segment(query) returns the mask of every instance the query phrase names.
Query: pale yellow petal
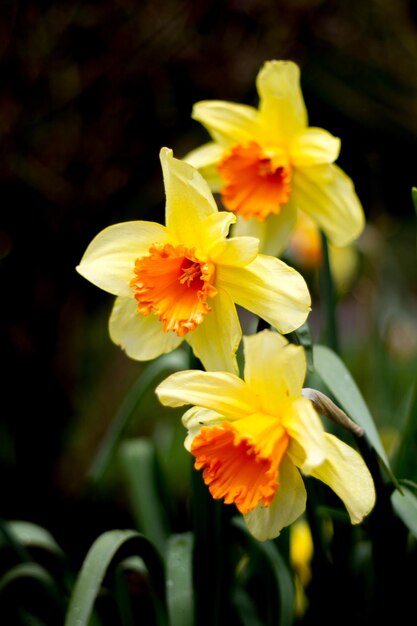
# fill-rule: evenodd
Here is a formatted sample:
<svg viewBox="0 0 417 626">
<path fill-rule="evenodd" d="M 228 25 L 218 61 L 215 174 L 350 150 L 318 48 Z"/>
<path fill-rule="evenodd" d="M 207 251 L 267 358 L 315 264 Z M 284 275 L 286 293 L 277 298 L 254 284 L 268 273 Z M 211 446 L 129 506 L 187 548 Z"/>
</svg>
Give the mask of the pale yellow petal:
<svg viewBox="0 0 417 626">
<path fill-rule="evenodd" d="M 141 221 L 133 221 L 113 225 L 100 232 L 91 242 L 76 269 L 82 276 L 104 290 L 115 295 L 127 297 L 133 293 L 129 282 L 134 276 L 135 260 L 148 253 L 150 246 L 155 243 L 166 243 L 168 239 L 168 234 L 165 227 L 157 223 Z"/>
<path fill-rule="evenodd" d="M 256 400 L 245 382 L 233 374 L 226 372 L 206 372 L 195 370 L 176 372 L 163 381 L 156 389 L 156 393 L 162 404 L 174 407 L 190 404 L 213 410 L 221 414 L 228 420 L 234 420 L 256 412 L 257 408 Z"/>
<path fill-rule="evenodd" d="M 257 78 L 257 87 L 260 98 L 259 111 L 259 119 L 263 129 L 263 138 L 265 142 L 286 144 L 291 137 L 307 126 L 307 114 L 300 86 L 300 72 L 298 66 L 290 61 L 268 61 L 262 67 Z"/>
<path fill-rule="evenodd" d="M 305 129 L 291 139 L 290 150 L 290 161 L 295 168 L 332 163 L 338 158 L 340 150 L 340 139 L 320 128 L 310 127 Z"/>
<path fill-rule="evenodd" d="M 358 452 L 331 434 L 326 433 L 326 460 L 312 471 L 311 475 L 323 481 L 342 499 L 348 511 L 352 524 L 360 523 L 363 519 L 372 509 L 375 503 L 375 490 L 372 477 L 364 461 Z"/>
<path fill-rule="evenodd" d="M 254 260 L 258 253 L 259 241 L 254 237 L 233 237 L 218 243 L 218 246 L 210 251 L 211 259 L 217 264 L 231 266 L 242 266 L 246 265 Z"/>
<path fill-rule="evenodd" d="M 212 191 L 219 191 L 224 184 L 224 182 L 219 174 L 217 166 L 219 162 L 223 157 L 225 153 L 225 147 L 222 145 L 214 142 L 210 142 L 200 147 L 193 150 L 182 159 L 197 169 L 209 185 Z"/>
<path fill-rule="evenodd" d="M 296 206 L 290 201 L 280 209 L 280 213 L 276 215 L 272 214 L 264 221 L 253 218 L 248 220 L 238 216 L 236 224 L 232 225 L 231 234 L 234 236 L 251 236 L 259 239 L 259 252 L 266 255 L 279 256 L 287 244 L 296 222 L 297 214 Z"/>
<path fill-rule="evenodd" d="M 358 237 L 362 231 L 365 223 L 363 209 L 354 189 L 351 179 L 339 168 L 335 165 L 321 165 L 298 170 L 294 173 L 293 182 L 293 196 L 299 208 L 307 213 L 325 233 L 333 244 L 337 246 L 342 246 L 346 245 Z"/>
<path fill-rule="evenodd" d="M 244 354 L 245 358 L 244 379 L 253 390 L 260 398 L 263 408 L 268 414 L 281 417 L 287 408 L 289 398 L 300 396 L 306 373 L 306 361 L 303 347 L 288 343 L 286 339 L 277 333 L 269 330 L 264 330 L 254 335 L 244 337 Z"/>
<path fill-rule="evenodd" d="M 245 516 L 245 521 L 251 534 L 258 540 L 263 541 L 277 537 L 283 528 L 288 526 L 292 523 L 305 511 L 306 505 L 306 492 L 303 481 L 298 470 L 288 458 L 284 456 L 279 469 L 279 481 L 280 485 L 276 494 L 268 508 L 261 504 Z"/>
<path fill-rule="evenodd" d="M 219 211 L 207 183 L 198 171 L 190 165 L 173 157 L 172 151 L 163 147 L 160 152 L 160 157 L 162 166 L 166 197 L 166 226 L 170 234 L 171 242 L 175 245 L 182 244 L 189 248 L 196 248 L 198 252 L 204 250 L 206 235 L 202 226 L 206 218 Z"/>
<path fill-rule="evenodd" d="M 206 370 L 231 372 L 238 373 L 236 357 L 236 352 L 241 339 L 242 333 L 235 306 L 228 293 L 219 288 L 216 297 L 211 301 L 212 309 L 205 317 L 203 323 L 197 326 L 194 331 L 187 334 L 185 338 L 195 354 L 201 361 Z"/>
<path fill-rule="evenodd" d="M 212 100 L 210 101 L 202 101 L 195 104 L 192 113 L 192 117 L 203 124 L 215 141 L 226 148 L 235 144 L 246 143 L 256 139 L 259 131 L 257 110 L 250 106 L 222 101 Z"/>
<path fill-rule="evenodd" d="M 213 213 L 202 221 L 201 226 L 201 232 L 200 239 L 202 248 L 212 261 L 216 261 L 217 255 L 226 247 L 226 239 L 228 235 L 230 227 L 236 220 L 236 218 L 234 214 L 224 211 L 219 211 L 221 212 Z"/>
<path fill-rule="evenodd" d="M 146 317 L 137 312 L 137 302 L 133 297 L 129 298 L 120 297 L 116 299 L 109 321 L 109 330 L 112 341 L 124 349 L 128 356 L 135 360 L 142 361 L 154 359 L 164 353 L 170 352 L 179 346 L 184 339 L 173 332 L 164 333 L 161 322 L 152 313 Z"/>
<path fill-rule="evenodd" d="M 290 403 L 283 417 L 283 425 L 291 437 L 291 441 L 288 452 L 293 461 L 304 473 L 308 474 L 325 460 L 326 452 L 326 448 L 325 433 L 321 421 L 312 404 L 307 398 L 299 397 Z"/>
<path fill-rule="evenodd" d="M 302 276 L 283 262 L 270 256 L 258 255 L 254 261 L 244 267 L 236 267 L 218 266 L 217 271 L 217 284 L 229 292 L 234 301 L 238 304 L 259 316 L 284 334 L 294 330 L 304 323 L 310 310 L 311 299 L 306 283 Z"/>
<path fill-rule="evenodd" d="M 198 407 L 192 407 L 186 411 L 182 417 L 182 422 L 188 432 L 184 444 L 185 448 L 189 451 L 191 451 L 192 442 L 199 433 L 203 425 L 204 426 L 213 426 L 220 425 L 224 420 L 223 416 L 216 412 L 211 410 Z"/>
</svg>

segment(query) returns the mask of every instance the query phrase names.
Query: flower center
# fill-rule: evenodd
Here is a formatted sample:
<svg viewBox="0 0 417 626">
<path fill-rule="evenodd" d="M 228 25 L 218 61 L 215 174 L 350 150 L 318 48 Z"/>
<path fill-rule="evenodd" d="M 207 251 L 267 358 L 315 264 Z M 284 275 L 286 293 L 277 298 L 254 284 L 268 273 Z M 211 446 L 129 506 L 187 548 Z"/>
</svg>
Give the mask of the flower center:
<svg viewBox="0 0 417 626">
<path fill-rule="evenodd" d="M 279 214 L 281 207 L 287 203 L 290 197 L 291 189 L 291 169 L 285 159 L 278 158 L 274 155 L 265 153 L 255 141 L 245 145 L 237 145 L 218 163 L 218 170 L 225 183 L 221 191 L 221 196 L 225 208 L 238 214 L 247 219 L 254 217 L 263 222 L 271 214 Z"/>
<path fill-rule="evenodd" d="M 170 244 L 153 244 L 149 250 L 149 255 L 140 258 L 135 261 L 134 277 L 130 283 L 135 291 L 134 296 L 138 303 L 138 312 L 145 316 L 152 313 L 158 316 L 163 325 L 164 332 L 173 331 L 179 336 L 183 336 L 194 329 L 203 321 L 204 317 L 211 309 L 207 302 L 207 298 L 212 298 L 216 295 L 217 291 L 213 284 L 215 269 L 214 264 L 209 261 L 201 261 L 195 255 L 194 249 L 188 249 L 181 245 L 175 247 Z"/>
<path fill-rule="evenodd" d="M 203 469 L 203 478 L 214 499 L 224 499 L 225 504 L 234 503 L 242 514 L 246 514 L 262 502 L 266 507 L 270 504 L 279 486 L 278 479 L 279 465 L 289 443 L 289 437 L 285 430 L 274 422 L 273 426 L 262 433 L 262 438 L 256 441 L 249 437 L 241 435 L 234 425 L 224 421 L 220 426 L 212 427 L 203 427 L 193 441 L 191 451 L 195 458 L 195 469 Z"/>
</svg>

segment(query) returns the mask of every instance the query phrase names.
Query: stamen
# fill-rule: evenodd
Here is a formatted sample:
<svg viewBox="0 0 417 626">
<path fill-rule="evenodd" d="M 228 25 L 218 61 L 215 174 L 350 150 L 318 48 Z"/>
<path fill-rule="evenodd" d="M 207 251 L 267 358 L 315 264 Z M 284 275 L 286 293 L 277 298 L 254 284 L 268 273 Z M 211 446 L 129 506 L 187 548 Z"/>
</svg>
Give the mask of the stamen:
<svg viewBox="0 0 417 626">
<path fill-rule="evenodd" d="M 134 296 L 138 303 L 138 312 L 146 317 L 151 313 L 157 315 L 162 322 L 164 332 L 173 331 L 179 336 L 183 336 L 194 329 L 204 320 L 204 316 L 212 310 L 206 299 L 215 297 L 217 291 L 213 284 L 215 273 L 215 265 L 207 260 L 202 261 L 195 256 L 195 250 L 179 246 L 175 247 L 170 244 L 155 244 L 150 247 L 148 255 L 136 260 L 134 271 L 135 275 L 131 282 L 135 292 Z"/>
<path fill-rule="evenodd" d="M 262 502 L 265 506 L 269 506 L 279 486 L 278 479 L 279 464 L 289 444 L 289 437 L 285 430 L 278 424 L 274 424 L 273 429 L 269 428 L 256 442 L 249 437 L 243 437 L 234 426 L 227 422 L 223 422 L 219 427 L 203 427 L 198 435 L 193 440 L 191 451 L 195 458 L 195 469 L 203 469 L 203 478 L 214 499 L 224 499 L 225 504 L 234 503 L 242 514 L 246 514 Z M 268 443 L 265 447 L 262 440 L 265 436 Z M 276 441 L 271 449 L 271 436 Z M 267 448 L 273 452 L 266 453 Z"/>
<path fill-rule="evenodd" d="M 221 190 L 222 200 L 225 208 L 238 214 L 247 219 L 254 217 L 263 222 L 271 214 L 279 214 L 282 206 L 288 202 L 291 194 L 291 169 L 284 156 L 279 158 L 273 154 L 264 153 L 259 145 L 255 141 L 245 145 L 236 145 L 221 161 L 218 165 L 219 172 L 226 184 Z"/>
</svg>

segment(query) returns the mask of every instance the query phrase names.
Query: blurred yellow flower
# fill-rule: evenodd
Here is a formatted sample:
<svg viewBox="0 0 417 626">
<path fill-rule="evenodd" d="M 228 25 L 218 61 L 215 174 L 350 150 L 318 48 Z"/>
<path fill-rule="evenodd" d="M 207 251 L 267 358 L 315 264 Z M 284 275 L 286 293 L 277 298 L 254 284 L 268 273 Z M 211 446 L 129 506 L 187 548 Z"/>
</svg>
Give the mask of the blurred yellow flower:
<svg viewBox="0 0 417 626">
<path fill-rule="evenodd" d="M 275 255 L 281 252 L 295 223 L 297 210 L 303 209 L 336 246 L 344 246 L 356 238 L 364 227 L 364 214 L 350 178 L 334 163 L 340 152 L 340 140 L 321 128 L 309 127 L 307 113 L 300 86 L 300 73 L 297 65 L 289 61 L 267 61 L 257 75 L 257 88 L 259 96 L 259 108 L 222 101 L 203 101 L 194 105 L 192 117 L 205 126 L 213 140 L 188 154 L 184 159 L 198 168 L 209 182 L 213 191 L 220 191 L 224 207 L 240 216 L 234 230 L 235 234 L 250 234 L 260 239 L 262 252 Z"/>
<path fill-rule="evenodd" d="M 100 232 L 89 245 L 77 269 L 79 273 L 99 287 L 117 296 L 110 319 L 109 327 L 112 340 L 123 347 L 129 356 L 138 360 L 148 360 L 175 349 L 185 338 L 206 369 L 237 370 L 235 354 L 242 335 L 235 303 L 253 312 L 284 333 L 294 330 L 304 322 L 310 309 L 310 297 L 305 281 L 298 272 L 273 257 L 258 254 L 258 241 L 251 237 L 227 238 L 229 228 L 236 218 L 228 212 L 219 212 L 206 182 L 192 166 L 173 157 L 171 149 L 163 148 L 160 154 L 166 193 L 166 226 L 154 222 L 136 221 L 113 225 Z"/>
<path fill-rule="evenodd" d="M 320 268 L 322 263 L 322 243 L 319 229 L 316 224 L 306 213 L 299 211 L 294 229 L 290 236 L 288 244 L 285 250 L 286 259 L 300 269 L 311 270 L 315 270 Z M 333 278 L 338 292 L 343 293 L 348 291 L 358 270 L 359 256 L 357 248 L 352 244 L 341 247 L 337 247 L 331 244 L 329 246 L 329 255 Z"/>
<path fill-rule="evenodd" d="M 311 577 L 311 561 L 313 556 L 314 548 L 310 528 L 306 520 L 301 517 L 290 526 L 290 560 L 295 576 L 295 613 L 300 616 L 303 615 L 307 607 L 308 601 L 304 590 L 310 581 Z"/>
<path fill-rule="evenodd" d="M 223 499 L 226 504 L 234 503 L 244 516 L 250 532 L 260 540 L 266 540 L 277 536 L 283 527 L 288 526 L 302 514 L 306 505 L 306 492 L 299 470 L 304 474 L 316 477 L 329 485 L 345 504 L 352 523 L 359 523 L 372 509 L 375 499 L 373 480 L 361 456 L 352 448 L 334 436 L 325 432 L 311 401 L 301 395 L 306 372 L 304 348 L 289 343 L 279 334 L 266 330 L 255 335 L 244 338 L 245 367 L 243 380 L 231 373 L 219 372 L 185 371 L 173 374 L 157 387 L 156 392 L 162 404 L 174 407 L 190 404 L 195 405 L 184 414 L 183 421 L 188 430 L 185 446 L 195 456 L 195 469 L 203 469 L 203 478 L 213 498 Z"/>
</svg>

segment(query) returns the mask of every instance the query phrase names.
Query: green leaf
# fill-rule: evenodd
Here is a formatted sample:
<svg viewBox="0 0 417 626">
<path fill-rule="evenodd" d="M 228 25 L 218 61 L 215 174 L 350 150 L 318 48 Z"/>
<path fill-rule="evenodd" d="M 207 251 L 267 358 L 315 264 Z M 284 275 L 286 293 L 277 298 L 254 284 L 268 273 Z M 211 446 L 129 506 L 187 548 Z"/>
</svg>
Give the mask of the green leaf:
<svg viewBox="0 0 417 626">
<path fill-rule="evenodd" d="M 47 624 L 61 622 L 64 610 L 63 593 L 51 575 L 43 566 L 33 562 L 25 562 L 14 566 L 3 575 L 0 580 L 0 597 L 1 615 L 4 616 L 4 612 L 12 614 L 21 609 L 27 609 L 35 617 L 47 619 Z"/>
<path fill-rule="evenodd" d="M 158 489 L 158 475 L 161 471 L 157 464 L 155 448 L 151 441 L 139 438 L 125 441 L 120 445 L 119 454 L 122 471 L 127 484 L 132 509 L 140 531 L 157 547 L 161 554 L 164 552 L 168 534 L 168 522 L 162 502 L 161 495 Z"/>
<path fill-rule="evenodd" d="M 42 527 L 27 521 L 10 521 L 5 523 L 10 533 L 14 538 L 17 541 L 26 548 L 34 547 L 43 549 L 60 557 L 64 557 L 64 553 L 48 530 L 47 530 Z M 0 547 L 4 540 L 0 536 Z"/>
<path fill-rule="evenodd" d="M 401 519 L 413 535 L 417 538 L 417 498 L 410 490 L 403 486 L 402 487 L 402 494 L 396 488 L 391 496 L 391 503 L 396 513 Z"/>
<path fill-rule="evenodd" d="M 401 440 L 395 455 L 393 464 L 397 477 L 417 480 L 417 381 L 413 387 L 408 408 L 408 412 L 406 422 L 404 426 L 401 430 Z"/>
<path fill-rule="evenodd" d="M 193 534 L 189 533 L 184 533 L 171 536 L 168 543 L 167 570 L 167 596 L 170 621 L 170 626 L 193 626 L 194 622 L 194 604 L 193 591 L 192 568 Z"/>
<path fill-rule="evenodd" d="M 232 521 L 233 526 L 237 529 L 245 540 L 253 554 L 263 559 L 271 573 L 275 584 L 274 597 L 278 596 L 279 600 L 279 614 L 277 623 L 280 626 L 291 626 L 294 620 L 295 595 L 293 577 L 275 544 L 271 541 L 260 542 L 254 539 L 248 530 L 242 518 L 234 518 Z"/>
<path fill-rule="evenodd" d="M 340 358 L 331 350 L 325 346 L 321 345 L 316 345 L 313 350 L 315 367 L 316 371 L 329 390 L 345 411 L 353 420 L 363 428 L 370 443 L 379 457 L 389 476 L 393 483 L 398 487 L 398 483 L 393 473 L 373 419 L 365 402 L 357 386 L 350 373 Z"/>
<path fill-rule="evenodd" d="M 93 610 L 96 599 L 108 570 L 130 556 L 140 556 L 146 565 L 154 589 L 156 605 L 158 609 L 158 625 L 166 626 L 167 622 L 165 604 L 165 579 L 162 561 L 154 546 L 143 536 L 133 530 L 112 530 L 104 533 L 98 537 L 89 550 L 76 581 L 70 600 L 65 622 L 65 626 L 88 626 Z"/>
<path fill-rule="evenodd" d="M 88 474 L 91 481 L 98 482 L 102 477 L 108 465 L 129 422 L 136 410 L 143 400 L 147 392 L 155 386 L 156 382 L 163 374 L 166 370 L 171 371 L 177 371 L 188 368 L 189 364 L 189 358 L 186 352 L 181 349 L 163 355 L 149 363 L 139 376 L 127 394 L 112 421 L 108 431 L 92 464 Z"/>
<path fill-rule="evenodd" d="M 311 332 L 310 327 L 306 321 L 303 325 L 296 330 L 286 335 L 286 338 L 292 343 L 303 346 L 306 354 L 307 364 L 308 371 L 313 372 L 314 370 L 313 348 L 313 344 Z"/>
</svg>

